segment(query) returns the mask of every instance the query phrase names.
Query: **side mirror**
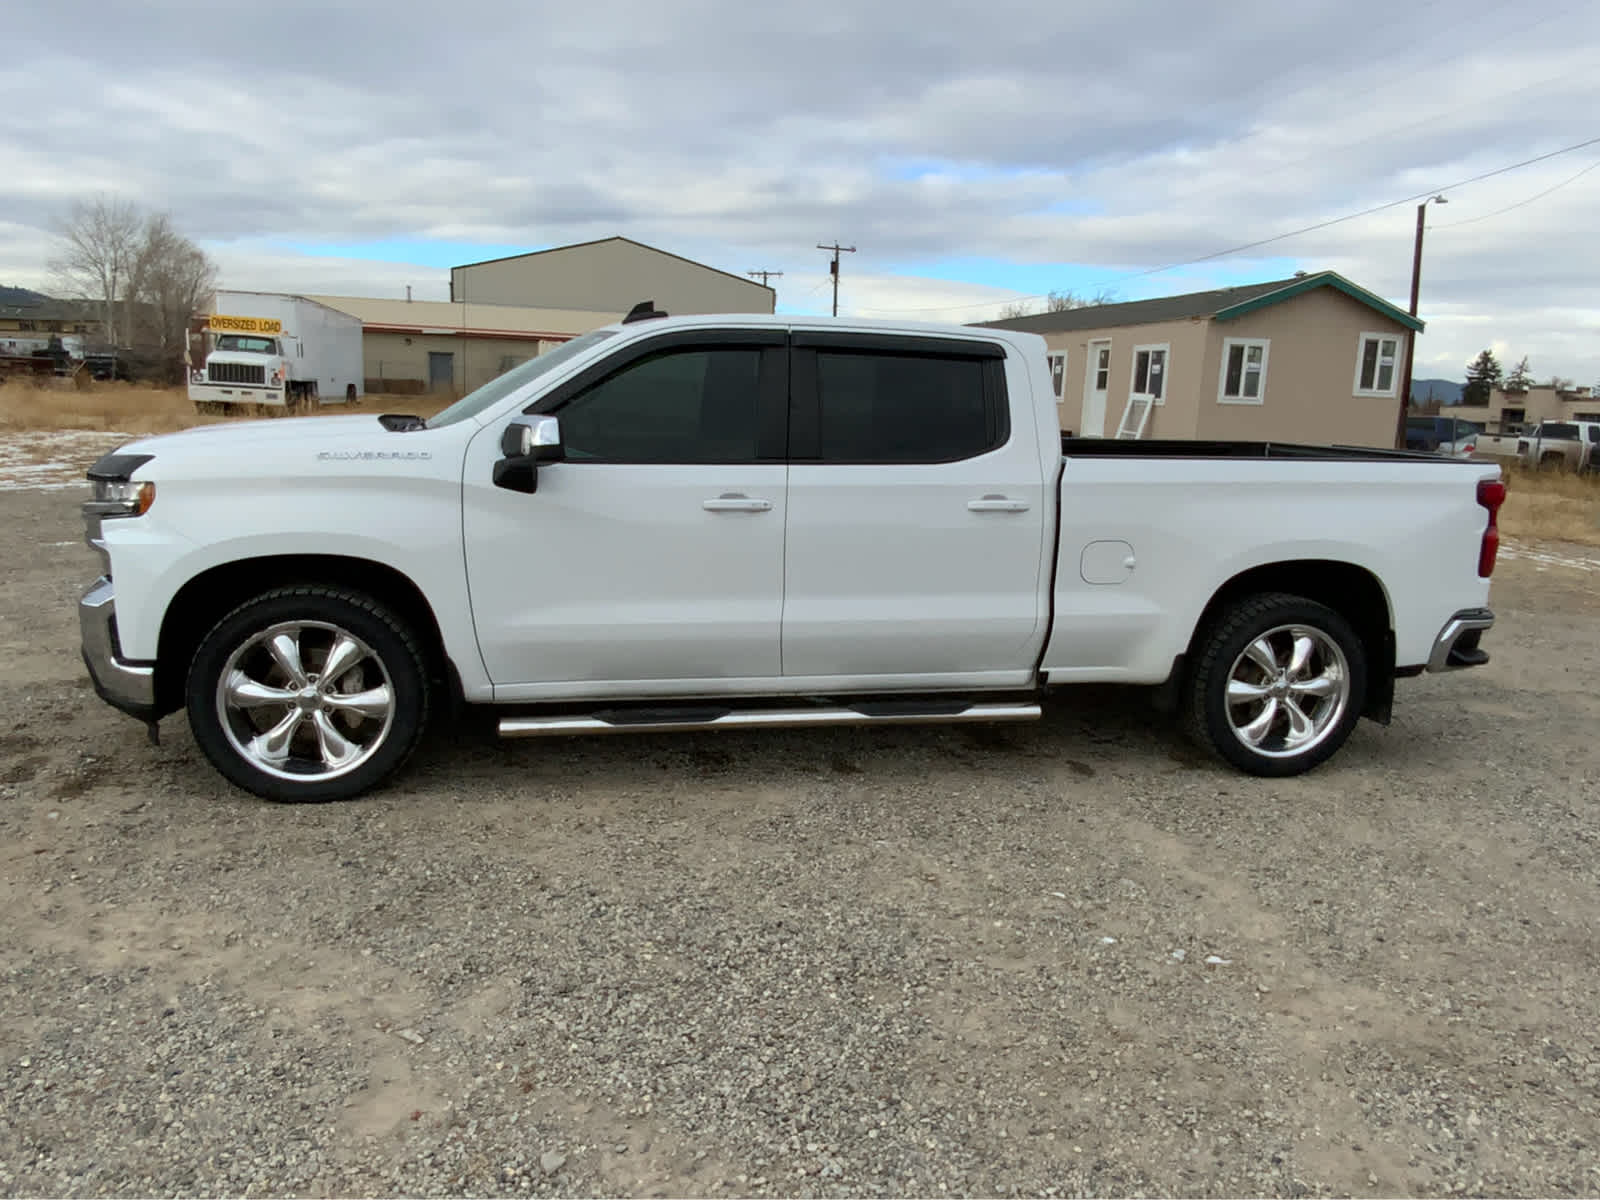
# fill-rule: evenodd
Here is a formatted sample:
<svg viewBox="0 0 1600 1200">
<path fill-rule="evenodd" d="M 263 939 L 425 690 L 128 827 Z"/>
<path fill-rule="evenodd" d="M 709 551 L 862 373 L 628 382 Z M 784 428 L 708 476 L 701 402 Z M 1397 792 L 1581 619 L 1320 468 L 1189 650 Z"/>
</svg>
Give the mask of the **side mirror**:
<svg viewBox="0 0 1600 1200">
<path fill-rule="evenodd" d="M 558 419 L 549 415 L 515 421 L 506 427 L 501 440 L 502 459 L 495 464 L 493 478 L 496 486 L 531 494 L 536 493 L 538 464 L 562 461 L 565 457 Z"/>
<path fill-rule="evenodd" d="M 508 425 L 502 437 L 501 450 L 505 458 L 531 458 L 538 462 L 562 461 L 565 457 L 558 418 L 551 416 L 541 416 L 526 420 L 515 421 Z"/>
</svg>

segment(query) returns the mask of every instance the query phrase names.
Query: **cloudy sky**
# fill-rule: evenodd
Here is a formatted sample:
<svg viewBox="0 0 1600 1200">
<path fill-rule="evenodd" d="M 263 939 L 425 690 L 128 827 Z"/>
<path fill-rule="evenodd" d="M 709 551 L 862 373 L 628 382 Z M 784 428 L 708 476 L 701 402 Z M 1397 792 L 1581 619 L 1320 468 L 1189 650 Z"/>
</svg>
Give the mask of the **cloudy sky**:
<svg viewBox="0 0 1600 1200">
<path fill-rule="evenodd" d="M 8 7 L 0 97 L 12 119 L 0 147 L 0 282 L 47 287 L 52 226 L 75 199 L 107 191 L 164 210 L 214 254 L 230 287 L 444 298 L 449 264 L 620 233 L 737 272 L 774 269 L 782 310 L 827 311 L 826 241 L 858 246 L 844 261 L 842 312 L 966 321 L 991 318 L 1006 301 L 1063 288 L 1133 299 L 1331 267 L 1403 306 L 1408 294 L 1416 200 L 1225 257 L 1218 252 L 1443 188 L 1449 204 L 1429 207 L 1417 375 L 1455 377 L 1480 347 L 1586 383 L 1600 382 L 1600 168 L 1600 142 L 1474 183 L 1462 181 L 1600 136 L 1600 5 L 1590 0 L 1161 0 L 842 0 L 659 0 L 594 4 L 355 2 L 252 6 L 26 0 Z"/>
</svg>

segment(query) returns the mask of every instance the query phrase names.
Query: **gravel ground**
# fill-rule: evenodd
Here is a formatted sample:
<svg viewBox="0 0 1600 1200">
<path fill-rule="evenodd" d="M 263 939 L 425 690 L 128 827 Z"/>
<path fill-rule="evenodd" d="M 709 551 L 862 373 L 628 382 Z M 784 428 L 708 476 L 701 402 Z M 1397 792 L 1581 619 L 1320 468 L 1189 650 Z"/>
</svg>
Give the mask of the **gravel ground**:
<svg viewBox="0 0 1600 1200">
<path fill-rule="evenodd" d="M 10 929 L 0 948 L 0 1190 L 7 1194 L 1130 1194 L 1592 1194 L 1600 1192 L 1600 1005 L 1597 993 L 1600 599 L 1590 553 L 1553 546 L 1502 565 L 1487 669 L 1404 682 L 1393 727 L 1362 726 L 1337 760 L 1307 779 L 1273 782 L 1233 775 L 1188 749 L 1136 697 L 1102 689 L 1062 696 L 1038 726 L 700 735 L 505 743 L 436 731 L 395 785 L 353 805 L 277 808 L 230 789 L 207 767 L 180 718 L 166 720 L 162 747 L 93 697 L 77 660 L 75 601 L 94 568 L 78 538 L 77 489 L 0 494 L 0 642 L 12 716 L 0 739 L 0 886 Z"/>
</svg>

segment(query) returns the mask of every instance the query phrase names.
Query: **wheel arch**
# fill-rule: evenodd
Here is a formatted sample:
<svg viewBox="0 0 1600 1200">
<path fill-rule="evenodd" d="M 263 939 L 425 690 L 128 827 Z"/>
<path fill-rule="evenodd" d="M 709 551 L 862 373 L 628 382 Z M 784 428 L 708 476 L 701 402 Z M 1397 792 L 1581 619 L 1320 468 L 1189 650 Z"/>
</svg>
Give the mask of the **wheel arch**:
<svg viewBox="0 0 1600 1200">
<path fill-rule="evenodd" d="M 1251 596 L 1273 592 L 1293 594 L 1324 605 L 1339 613 L 1356 630 L 1366 652 L 1368 686 L 1362 715 L 1386 725 L 1392 713 L 1396 659 L 1392 606 L 1385 588 L 1373 571 L 1353 563 L 1326 559 L 1301 559 L 1262 564 L 1240 572 L 1223 583 L 1211 597 L 1196 623 L 1183 658 L 1192 665 L 1201 642 L 1222 611 Z"/>
<path fill-rule="evenodd" d="M 406 574 L 387 564 L 354 556 L 318 554 L 254 556 L 217 565 L 194 576 L 179 589 L 164 614 L 159 635 L 155 676 L 156 710 L 162 716 L 183 708 L 185 680 L 189 663 L 203 638 L 221 618 L 239 605 L 271 589 L 297 585 L 338 586 L 363 593 L 385 604 L 410 625 L 424 650 L 430 675 L 445 685 L 453 703 L 462 695 L 459 677 L 444 648 L 444 643 L 437 617 L 423 592 Z"/>
</svg>

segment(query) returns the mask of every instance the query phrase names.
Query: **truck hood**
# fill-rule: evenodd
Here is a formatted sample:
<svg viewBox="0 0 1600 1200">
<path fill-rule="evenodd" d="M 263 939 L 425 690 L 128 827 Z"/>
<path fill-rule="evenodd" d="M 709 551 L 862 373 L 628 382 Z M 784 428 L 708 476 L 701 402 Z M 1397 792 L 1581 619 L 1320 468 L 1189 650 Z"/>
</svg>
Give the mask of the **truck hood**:
<svg viewBox="0 0 1600 1200">
<path fill-rule="evenodd" d="M 241 352 L 237 351 L 215 351 L 206 357 L 206 363 L 254 365 L 262 365 L 274 363 L 282 360 L 280 355 Z"/>
<path fill-rule="evenodd" d="M 137 440 L 119 448 L 118 453 L 150 454 L 158 458 L 178 454 L 188 457 L 203 455 L 225 456 L 238 455 L 242 460 L 266 447 L 291 448 L 297 443 L 316 449 L 342 450 L 354 448 L 391 450 L 407 435 L 390 432 L 381 425 L 376 414 L 323 416 L 216 423 Z"/>
</svg>

